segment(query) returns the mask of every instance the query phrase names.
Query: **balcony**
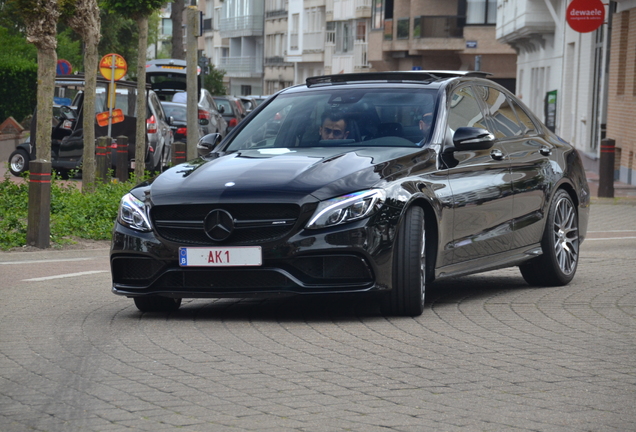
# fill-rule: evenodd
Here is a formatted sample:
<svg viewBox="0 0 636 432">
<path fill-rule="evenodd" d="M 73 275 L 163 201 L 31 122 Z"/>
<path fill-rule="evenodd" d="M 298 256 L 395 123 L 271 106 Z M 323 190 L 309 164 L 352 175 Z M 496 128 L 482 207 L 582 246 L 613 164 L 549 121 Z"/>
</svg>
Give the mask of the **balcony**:
<svg viewBox="0 0 636 432">
<path fill-rule="evenodd" d="M 218 69 L 224 70 L 229 77 L 238 78 L 260 78 L 263 74 L 263 65 L 262 58 L 246 57 L 222 57 L 218 66 Z"/>
<path fill-rule="evenodd" d="M 535 0 L 520 0 L 517 2 L 504 2 L 497 11 L 497 16 L 496 37 L 499 42 L 506 43 L 513 43 L 518 40 L 523 40 L 535 38 L 540 38 L 544 35 L 549 34 L 554 34 L 557 28 L 561 26 L 565 23 L 565 17 L 558 15 L 563 12 L 555 10 L 551 1 Z"/>
<path fill-rule="evenodd" d="M 264 18 L 262 14 L 257 15 L 250 15 L 227 18 L 223 18 L 220 20 L 219 27 L 220 34 L 222 38 L 248 37 L 251 36 L 263 36 L 264 32 Z"/>
<path fill-rule="evenodd" d="M 277 10 L 265 11 L 265 18 L 267 19 L 282 18 L 287 16 L 287 10 L 285 9 L 281 9 Z"/>
<path fill-rule="evenodd" d="M 292 64 L 293 63 L 286 62 L 284 57 L 282 56 L 275 56 L 271 57 L 266 57 L 265 60 L 265 66 L 287 66 Z"/>
<path fill-rule="evenodd" d="M 465 16 L 420 16 L 413 19 L 413 38 L 463 38 L 463 30 L 466 20 Z"/>
</svg>

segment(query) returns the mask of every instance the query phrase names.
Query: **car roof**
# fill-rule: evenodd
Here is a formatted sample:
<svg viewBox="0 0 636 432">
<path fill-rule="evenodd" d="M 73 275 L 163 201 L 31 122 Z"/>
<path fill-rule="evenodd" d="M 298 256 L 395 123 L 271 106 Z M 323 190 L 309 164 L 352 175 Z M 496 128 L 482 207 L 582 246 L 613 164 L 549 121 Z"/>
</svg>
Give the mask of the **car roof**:
<svg viewBox="0 0 636 432">
<path fill-rule="evenodd" d="M 485 78 L 492 74 L 480 71 L 459 71 L 437 70 L 431 70 L 427 71 L 399 71 L 356 73 L 329 75 L 310 77 L 306 79 L 306 88 L 313 88 L 334 85 L 352 84 L 359 83 L 377 83 L 381 84 L 398 83 L 424 83 L 429 84 L 438 82 L 441 83 L 454 78 Z"/>
</svg>

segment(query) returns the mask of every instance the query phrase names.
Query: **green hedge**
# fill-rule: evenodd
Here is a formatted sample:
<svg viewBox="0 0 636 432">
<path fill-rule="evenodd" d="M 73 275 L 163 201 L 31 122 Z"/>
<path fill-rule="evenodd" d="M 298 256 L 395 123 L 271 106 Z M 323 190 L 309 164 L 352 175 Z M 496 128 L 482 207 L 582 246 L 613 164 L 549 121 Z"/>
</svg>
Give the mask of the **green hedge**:
<svg viewBox="0 0 636 432">
<path fill-rule="evenodd" d="M 36 105 L 37 93 L 37 63 L 17 57 L 4 55 L 0 52 L 0 124 L 11 115 L 16 121 L 20 122 L 27 116 L 33 113 Z"/>
</svg>

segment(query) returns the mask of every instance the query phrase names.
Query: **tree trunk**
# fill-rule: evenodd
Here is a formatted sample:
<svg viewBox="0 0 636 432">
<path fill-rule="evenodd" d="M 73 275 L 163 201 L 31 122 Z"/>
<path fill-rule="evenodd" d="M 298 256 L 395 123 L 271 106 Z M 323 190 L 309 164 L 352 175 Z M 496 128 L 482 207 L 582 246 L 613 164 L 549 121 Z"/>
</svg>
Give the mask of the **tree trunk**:
<svg viewBox="0 0 636 432">
<path fill-rule="evenodd" d="M 147 138 L 146 125 L 147 100 L 146 95 L 146 54 L 148 38 L 148 17 L 144 16 L 136 20 L 139 31 L 139 38 L 137 68 L 137 74 L 138 86 L 136 110 L 136 117 L 137 121 L 136 126 L 135 161 L 135 173 L 136 181 L 141 181 L 145 170 L 146 142 Z"/>
<path fill-rule="evenodd" d="M 38 102 L 37 107 L 36 146 L 36 159 L 49 162 L 51 161 L 51 139 L 52 109 L 55 81 L 55 73 L 57 65 L 57 55 L 54 47 L 42 47 L 38 49 L 38 75 L 37 98 Z"/>
<path fill-rule="evenodd" d="M 98 51 L 99 33 L 85 39 L 85 51 L 84 55 L 85 75 L 85 94 L 83 104 L 83 109 L 84 113 L 83 120 L 84 145 L 83 150 L 82 179 L 82 193 L 92 193 L 95 189 L 96 166 L 95 157 L 95 114 L 95 105 L 96 85 L 98 58 Z"/>
<path fill-rule="evenodd" d="M 183 39 L 183 12 L 185 8 L 185 0 L 174 0 L 172 6 L 170 18 L 171 18 L 173 24 L 172 31 L 172 41 L 171 58 L 185 60 L 185 55 Z"/>
<path fill-rule="evenodd" d="M 93 113 L 95 112 L 96 84 L 98 57 L 98 45 L 100 38 L 101 22 L 97 0 L 76 0 L 76 6 L 75 14 L 68 19 L 68 25 L 83 38 L 84 44 L 85 90 L 83 104 L 83 132 L 82 193 L 92 193 L 95 189 L 95 118 Z"/>
</svg>

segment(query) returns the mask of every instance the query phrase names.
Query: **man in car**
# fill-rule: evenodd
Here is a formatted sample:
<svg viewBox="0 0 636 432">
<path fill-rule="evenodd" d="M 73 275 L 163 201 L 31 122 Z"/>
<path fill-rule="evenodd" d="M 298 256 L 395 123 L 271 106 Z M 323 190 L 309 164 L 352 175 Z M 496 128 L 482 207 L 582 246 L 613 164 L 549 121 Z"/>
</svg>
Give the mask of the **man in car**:
<svg viewBox="0 0 636 432">
<path fill-rule="evenodd" d="M 321 140 L 336 140 L 347 139 L 349 132 L 347 126 L 347 122 L 343 113 L 338 111 L 326 111 L 322 117 L 323 121 L 319 131 Z"/>
</svg>

